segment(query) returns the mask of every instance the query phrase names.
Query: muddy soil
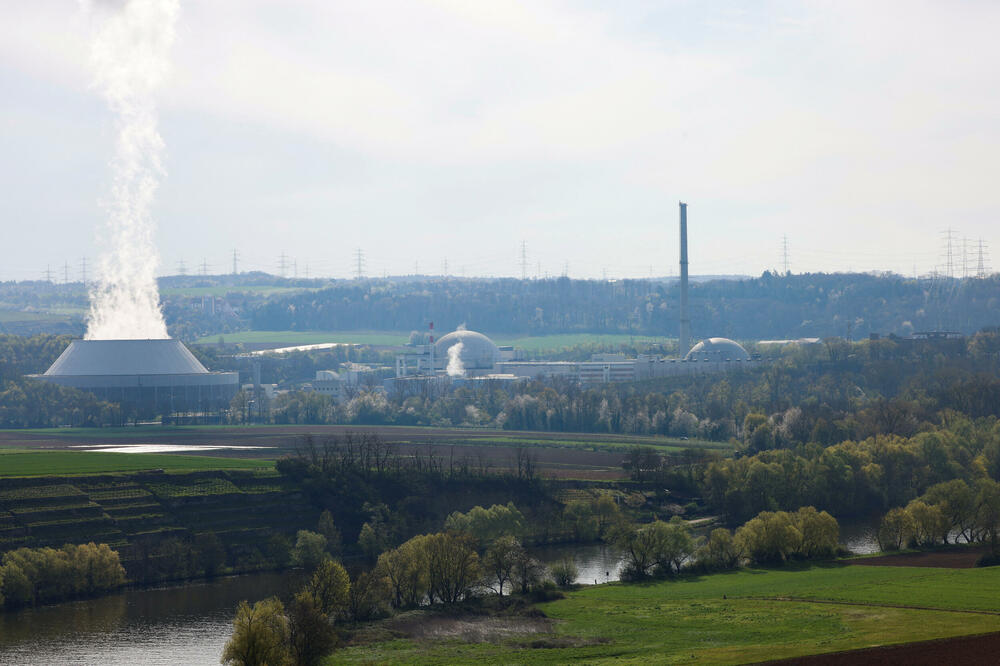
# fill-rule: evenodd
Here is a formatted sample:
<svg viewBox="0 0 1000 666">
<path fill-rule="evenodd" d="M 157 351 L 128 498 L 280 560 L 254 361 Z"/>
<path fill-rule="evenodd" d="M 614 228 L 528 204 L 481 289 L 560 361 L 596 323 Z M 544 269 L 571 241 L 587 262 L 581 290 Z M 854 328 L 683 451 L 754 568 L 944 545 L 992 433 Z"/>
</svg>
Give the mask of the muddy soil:
<svg viewBox="0 0 1000 666">
<path fill-rule="evenodd" d="M 1000 663 L 1000 632 L 880 647 L 801 657 L 764 663 L 771 664 L 814 666 L 867 666 L 897 664 L 913 666 L 927 666 L 945 664 L 980 665 Z"/>
</svg>

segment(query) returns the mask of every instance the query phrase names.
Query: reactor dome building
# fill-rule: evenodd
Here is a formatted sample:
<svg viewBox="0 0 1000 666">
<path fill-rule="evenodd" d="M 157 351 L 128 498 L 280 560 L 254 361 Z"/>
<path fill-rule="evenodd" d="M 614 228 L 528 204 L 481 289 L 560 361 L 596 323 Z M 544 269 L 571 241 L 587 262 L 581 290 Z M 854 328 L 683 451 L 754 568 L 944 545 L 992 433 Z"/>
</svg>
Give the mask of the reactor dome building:
<svg viewBox="0 0 1000 666">
<path fill-rule="evenodd" d="M 471 330 L 459 329 L 443 336 L 434 343 L 434 351 L 438 367 L 445 367 L 450 359 L 449 351 L 453 346 L 461 344 L 458 354 L 463 370 L 469 374 L 477 374 L 483 372 L 494 372 L 495 365 L 500 359 L 500 351 L 498 346 L 486 335 Z"/>
<path fill-rule="evenodd" d="M 44 374 L 29 376 L 35 379 L 94 393 L 100 399 L 121 404 L 123 408 L 131 408 L 143 415 L 160 415 L 178 412 L 209 412 L 226 408 L 239 389 L 238 372 L 209 372 L 180 341 L 172 339 L 133 339 L 129 340 L 74 340 Z"/>
<path fill-rule="evenodd" d="M 685 361 L 709 361 L 713 362 L 736 361 L 751 361 L 751 355 L 738 343 L 730 339 L 718 337 L 713 337 L 701 341 L 691 348 L 684 358 Z"/>
</svg>

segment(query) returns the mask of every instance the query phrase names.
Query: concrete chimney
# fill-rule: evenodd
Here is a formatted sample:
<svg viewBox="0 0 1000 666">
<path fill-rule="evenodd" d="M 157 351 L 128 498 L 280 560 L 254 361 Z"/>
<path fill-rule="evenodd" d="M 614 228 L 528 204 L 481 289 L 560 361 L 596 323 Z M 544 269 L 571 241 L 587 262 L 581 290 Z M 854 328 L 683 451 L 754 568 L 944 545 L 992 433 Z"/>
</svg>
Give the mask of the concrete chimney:
<svg viewBox="0 0 1000 666">
<path fill-rule="evenodd" d="M 680 201 L 680 292 L 680 320 L 679 343 L 679 356 L 682 360 L 690 349 L 690 321 L 688 311 L 688 258 L 687 235 L 687 204 Z"/>
</svg>

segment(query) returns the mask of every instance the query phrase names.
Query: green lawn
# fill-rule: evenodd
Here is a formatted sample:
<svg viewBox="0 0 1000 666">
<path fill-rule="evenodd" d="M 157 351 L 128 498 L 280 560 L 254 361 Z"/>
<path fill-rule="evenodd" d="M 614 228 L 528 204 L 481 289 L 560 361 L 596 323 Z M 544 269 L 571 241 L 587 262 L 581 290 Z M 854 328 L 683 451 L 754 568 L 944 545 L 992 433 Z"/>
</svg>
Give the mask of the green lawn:
<svg viewBox="0 0 1000 666">
<path fill-rule="evenodd" d="M 742 571 L 645 584 L 613 584 L 582 588 L 561 600 L 539 606 L 554 621 L 551 633 L 503 637 L 496 641 L 467 644 L 456 639 L 418 640 L 403 638 L 350 648 L 336 654 L 328 663 L 455 663 L 459 662 L 546 663 L 581 661 L 588 663 L 741 663 L 1000 630 L 1000 568 L 955 570 L 893 567 L 818 566 L 794 569 Z"/>
<path fill-rule="evenodd" d="M 63 451 L 31 451 L 0 449 L 0 477 L 55 475 L 80 475 L 104 473 L 131 472 L 156 469 L 168 471 L 188 471 L 266 467 L 274 463 L 269 461 L 168 454 L 145 454 Z"/>
<path fill-rule="evenodd" d="M 29 312 L 9 310 L 0 310 L 0 323 L 35 322 L 62 322 L 69 321 L 70 317 L 68 314 L 57 314 L 46 312 Z"/>
<path fill-rule="evenodd" d="M 221 337 L 228 343 L 268 343 L 286 346 L 332 343 L 375 345 L 402 345 L 408 343 L 409 333 L 377 331 L 248 331 L 206 336 L 197 340 L 198 344 L 215 343 Z"/>
<path fill-rule="evenodd" d="M 623 334 L 606 334 L 581 333 L 577 334 L 556 334 L 550 335 L 513 337 L 501 335 L 491 337 L 498 346 L 513 346 L 518 349 L 534 352 L 555 351 L 575 346 L 593 344 L 607 346 L 615 346 L 625 344 L 661 344 L 674 342 L 677 338 L 662 336 L 647 336 Z"/>
<path fill-rule="evenodd" d="M 315 290 L 316 288 L 263 285 L 252 285 L 226 286 L 221 286 L 160 288 L 159 291 L 162 296 L 184 296 L 188 297 L 211 296 L 224 296 L 228 294 L 245 294 L 249 293 L 268 296 L 272 295 Z"/>
</svg>

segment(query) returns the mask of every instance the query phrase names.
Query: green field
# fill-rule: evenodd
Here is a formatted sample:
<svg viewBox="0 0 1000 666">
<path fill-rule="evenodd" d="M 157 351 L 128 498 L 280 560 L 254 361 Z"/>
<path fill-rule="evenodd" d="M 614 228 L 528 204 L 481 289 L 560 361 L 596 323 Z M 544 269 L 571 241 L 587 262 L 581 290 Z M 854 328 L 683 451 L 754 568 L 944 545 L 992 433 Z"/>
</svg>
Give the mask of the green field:
<svg viewBox="0 0 1000 666">
<path fill-rule="evenodd" d="M 70 320 L 70 314 L 59 314 L 47 312 L 29 312 L 10 310 L 0 310 L 0 323 L 33 322 L 44 322 L 48 323 L 61 322 L 65 322 Z"/>
<path fill-rule="evenodd" d="M 291 346 L 298 345 L 330 343 L 348 343 L 372 345 L 405 345 L 409 338 L 409 332 L 378 331 L 242 331 L 233 333 L 206 336 L 199 339 L 198 344 L 216 343 L 220 336 L 228 343 L 271 343 Z M 599 334 L 582 333 L 535 336 L 510 336 L 504 335 L 490 336 L 496 344 L 534 352 L 555 351 L 570 347 L 587 344 L 614 346 L 625 344 L 662 344 L 674 342 L 674 338 L 662 336 L 633 336 L 626 334 Z"/>
<path fill-rule="evenodd" d="M 512 337 L 500 335 L 492 338 L 497 345 L 504 346 L 512 346 L 518 349 L 534 352 L 556 351 L 566 348 L 583 345 L 617 346 L 627 344 L 647 345 L 672 343 L 677 338 L 662 336 L 636 336 L 625 334 L 602 334 L 580 333 L 578 334 L 556 334 L 552 335 Z"/>
<path fill-rule="evenodd" d="M 950 570 L 946 569 L 828 565 L 776 570 L 749 570 L 644 584 L 614 584 L 580 588 L 561 600 L 538 606 L 554 623 L 543 632 L 517 636 L 498 634 L 491 640 L 469 642 L 455 638 L 394 638 L 365 645 L 356 645 L 336 654 L 328 663 L 455 663 L 459 662 L 550 663 L 577 661 L 591 663 L 743 663 L 1000 630 L 1000 568 Z"/>
<path fill-rule="evenodd" d="M 406 344 L 410 333 L 378 331 L 352 331 L 344 332 L 308 331 L 242 331 L 238 332 L 208 336 L 196 340 L 198 344 L 216 343 L 221 336 L 226 343 L 265 343 L 292 346 L 330 343 L 396 346 Z"/>
<path fill-rule="evenodd" d="M 313 290 L 317 288 L 256 285 L 224 286 L 160 288 L 159 292 L 163 296 L 199 297 L 204 296 L 224 296 L 228 294 L 254 294 L 266 296 Z"/>
<path fill-rule="evenodd" d="M 30 428 L 3 431 L 5 435 L 14 436 L 19 434 L 51 436 L 56 439 L 64 439 L 71 440 L 84 439 L 88 440 L 144 438 L 151 437 L 168 437 L 188 433 L 209 432 L 234 428 L 229 425 L 189 425 L 183 426 L 143 425 L 141 426 L 109 427 L 94 428 L 82 427 Z M 250 428 L 254 426 L 244 426 Z"/>
<path fill-rule="evenodd" d="M 586 433 L 575 439 L 573 433 L 544 433 L 549 437 L 540 437 L 541 433 L 532 431 L 492 430 L 450 427 L 381 425 L 377 426 L 338 426 L 339 430 L 357 432 L 376 431 L 385 439 L 395 442 L 410 442 L 409 433 L 422 435 L 421 439 L 438 435 L 442 444 L 464 441 L 481 445 L 508 446 L 512 445 L 620 451 L 638 445 L 653 447 L 665 453 L 678 452 L 685 449 L 706 449 L 731 450 L 730 443 L 696 439 L 682 439 L 675 437 L 645 435 L 625 436 L 607 435 L 606 439 L 598 433 Z M 114 440 L 126 444 L 129 440 L 142 441 L 151 438 L 191 437 L 203 434 L 207 436 L 244 432 L 250 436 L 263 429 L 281 431 L 283 427 L 268 425 L 259 426 L 205 425 L 179 426 L 144 425 L 139 427 L 76 428 L 31 428 L 5 432 L 16 441 L 16 435 L 36 436 L 43 435 L 51 439 L 94 441 Z M 304 434 L 311 431 L 322 433 L 326 428 L 322 426 L 288 426 L 286 432 L 300 431 Z"/>
<path fill-rule="evenodd" d="M 627 441 L 611 441 L 571 439 L 571 434 L 567 433 L 567 439 L 531 439 L 531 432 L 522 437 L 517 437 L 517 431 L 503 431 L 504 434 L 493 437 L 475 439 L 476 444 L 490 444 L 504 446 L 526 446 L 572 448 L 599 451 L 626 451 L 638 445 L 651 447 L 663 453 L 678 453 L 687 449 L 712 449 L 720 451 L 732 451 L 730 443 L 696 439 L 683 440 L 676 438 L 653 436 L 637 436 Z"/>
<path fill-rule="evenodd" d="M 183 471 L 256 468 L 270 465 L 270 461 L 169 454 L 146 454 L 64 451 L 31 451 L 0 449 L 0 477 L 59 475 L 77 475 L 131 472 L 158 469 L 170 472 Z"/>
</svg>

